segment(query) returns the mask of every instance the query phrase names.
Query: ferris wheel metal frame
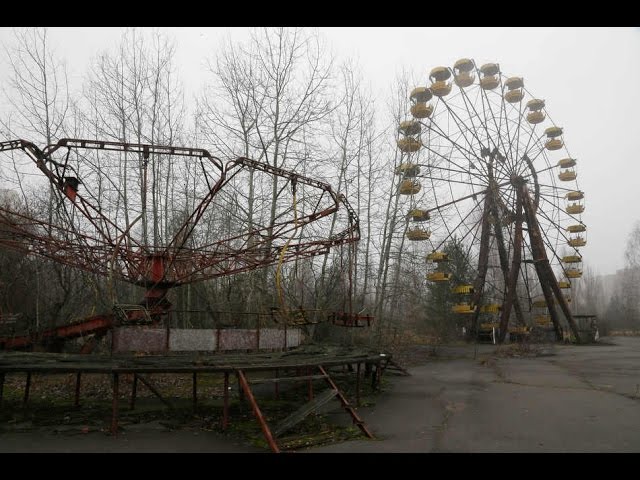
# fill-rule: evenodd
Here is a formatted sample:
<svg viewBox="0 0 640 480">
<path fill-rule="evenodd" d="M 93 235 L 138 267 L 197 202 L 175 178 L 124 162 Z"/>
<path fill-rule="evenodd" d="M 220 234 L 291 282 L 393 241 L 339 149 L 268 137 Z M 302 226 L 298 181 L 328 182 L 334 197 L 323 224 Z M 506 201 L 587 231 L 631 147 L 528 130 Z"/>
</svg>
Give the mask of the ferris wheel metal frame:
<svg viewBox="0 0 640 480">
<path fill-rule="evenodd" d="M 562 339 L 562 327 L 556 306 L 560 308 L 576 341 L 582 341 L 569 304 L 570 298 L 561 291 L 571 287 L 571 280 L 581 276 L 579 247 L 584 246 L 586 227 L 580 215 L 584 210 L 584 193 L 577 188 L 575 162 L 564 145 L 563 130 L 554 124 L 541 131 L 537 128 L 548 118 L 545 101 L 534 97 L 525 87 L 522 77 L 507 77 L 494 62 L 478 67 L 472 59 L 457 60 L 453 67 L 436 67 L 429 72 L 430 85 L 417 87 L 410 94 L 412 119 L 401 122 L 398 129 L 397 145 L 403 157 L 395 172 L 401 179 L 398 193 L 410 197 L 407 234 L 408 240 L 429 241 L 433 249 L 426 260 L 437 269 L 426 277 L 429 281 L 448 282 L 452 277 L 440 268 L 448 258 L 439 250 L 446 241 L 459 234 L 462 241 L 471 236 L 468 253 L 473 251 L 475 279 L 470 284 L 454 286 L 453 290 L 467 301 L 453 306 L 453 313 L 471 315 L 469 334 L 474 338 L 478 335 L 480 314 L 499 314 L 499 342 L 505 341 L 512 309 L 518 325 L 527 326 L 524 311 L 533 312 L 533 305 L 543 303 L 547 313 L 536 317 L 536 321 L 553 327 L 557 339 Z M 443 233 L 437 245 L 432 240 L 432 232 L 424 228 L 425 222 L 438 220 Z M 482 302 L 489 289 L 492 297 L 501 297 L 502 304 Z M 495 285 L 491 285 L 487 275 L 490 268 L 499 270 L 500 276 L 493 275 Z M 572 255 L 562 255 L 559 251 L 563 243 L 574 250 Z M 419 207 L 419 194 L 434 206 Z M 566 154 L 555 163 L 551 158 L 556 150 Z M 553 264 L 567 279 L 557 280 Z M 565 234 L 561 223 L 567 220 L 578 223 L 567 226 Z M 529 273 L 536 276 L 536 285 L 529 285 Z M 528 293 L 523 299 L 518 296 L 519 287 Z M 533 290 L 537 290 L 542 294 L 534 301 Z M 559 182 L 571 182 L 571 188 L 561 186 Z M 421 179 L 427 180 L 427 188 L 422 188 Z M 553 173 L 560 168 L 557 179 Z"/>
</svg>

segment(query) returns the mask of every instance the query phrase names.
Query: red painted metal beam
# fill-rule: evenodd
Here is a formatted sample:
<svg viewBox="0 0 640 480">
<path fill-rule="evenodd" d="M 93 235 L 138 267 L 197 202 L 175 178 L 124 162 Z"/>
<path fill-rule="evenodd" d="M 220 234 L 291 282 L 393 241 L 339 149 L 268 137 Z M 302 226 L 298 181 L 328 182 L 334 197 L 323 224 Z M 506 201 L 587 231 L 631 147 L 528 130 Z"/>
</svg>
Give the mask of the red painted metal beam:
<svg viewBox="0 0 640 480">
<path fill-rule="evenodd" d="M 271 432 L 259 408 L 247 381 L 242 370 L 237 370 L 237 373 L 240 384 L 247 398 L 260 425 L 267 442 L 274 453 L 280 453 L 280 449 L 275 441 Z"/>
<path fill-rule="evenodd" d="M 71 339 L 93 334 L 97 334 L 105 332 L 114 326 L 114 317 L 111 315 L 97 315 L 81 322 L 75 324 L 62 326 L 46 330 L 34 336 L 29 335 L 12 337 L 6 337 L 0 338 L 0 346 L 8 350 L 25 348 L 37 343 L 41 343 L 54 339 Z"/>
<path fill-rule="evenodd" d="M 59 192 L 65 204 L 71 200 L 74 209 L 91 225 L 90 229 L 78 229 L 75 225 L 51 224 L 44 220 L 25 216 L 20 213 L 0 208 L 0 223 L 6 225 L 12 233 L 12 237 L 0 240 L 3 245 L 31 254 L 38 254 L 58 262 L 102 275 L 114 275 L 128 282 L 149 287 L 174 286 L 247 271 L 297 259 L 326 254 L 331 247 L 360 240 L 358 216 L 343 195 L 335 192 L 327 184 L 295 173 L 246 158 L 239 158 L 225 164 L 202 149 L 152 145 L 81 139 L 63 139 L 41 150 L 30 142 L 19 140 L 0 143 L 0 151 L 21 149 L 29 156 Z M 109 217 L 108 210 L 93 204 L 94 198 L 75 189 L 72 196 L 68 196 L 70 182 L 77 186 L 82 179 L 67 176 L 74 171 L 68 163 L 68 157 L 54 161 L 52 155 L 61 150 L 83 154 L 82 150 L 101 150 L 134 154 L 146 159 L 151 155 L 165 155 L 191 157 L 197 162 L 205 160 L 217 177 L 211 176 L 212 185 L 207 194 L 178 229 L 173 239 L 159 251 L 143 243 L 131 234 L 131 225 L 125 227 Z M 330 198 L 329 206 L 319 204 L 293 219 L 257 228 L 240 236 L 224 239 L 192 249 L 187 247 L 191 234 L 216 195 L 231 178 L 243 169 L 263 172 L 269 175 L 286 178 L 293 183 L 305 184 Z M 294 231 L 307 224 L 336 213 L 342 205 L 347 210 L 348 224 L 344 230 L 325 239 L 303 240 L 289 246 L 285 255 L 281 258 L 281 249 L 272 245 L 275 238 L 289 238 Z M 149 255 L 159 261 L 149 263 Z M 115 259 L 120 268 L 112 269 Z M 58 240 L 71 238 L 77 241 Z"/>
<path fill-rule="evenodd" d="M 357 427 L 369 438 L 373 439 L 374 438 L 373 434 L 369 431 L 364 422 L 358 415 L 342 393 L 331 377 L 329 375 L 323 366 L 318 366 L 319 371 L 321 372 L 323 376 L 328 385 L 333 389 L 337 391 L 337 396 L 342 406 L 352 418 Z M 380 366 L 378 365 L 378 371 Z"/>
</svg>

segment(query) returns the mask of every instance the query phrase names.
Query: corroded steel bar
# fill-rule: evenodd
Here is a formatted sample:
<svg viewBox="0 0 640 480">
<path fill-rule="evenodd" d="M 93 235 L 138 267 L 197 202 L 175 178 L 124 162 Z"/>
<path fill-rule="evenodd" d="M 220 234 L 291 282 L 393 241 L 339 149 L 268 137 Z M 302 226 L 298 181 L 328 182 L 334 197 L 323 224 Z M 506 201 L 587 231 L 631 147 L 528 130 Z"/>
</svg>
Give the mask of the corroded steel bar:
<svg viewBox="0 0 640 480">
<path fill-rule="evenodd" d="M 329 386 L 333 389 L 337 391 L 337 396 L 343 408 L 349 413 L 353 420 L 353 421 L 364 434 L 369 438 L 374 438 L 373 434 L 369 431 L 364 422 L 358 415 L 353 408 L 346 399 L 338 387 L 328 374 L 322 365 L 319 365 L 318 368 L 323 375 L 325 380 Z"/>
<path fill-rule="evenodd" d="M 226 430 L 228 426 L 229 414 L 229 372 L 224 372 L 224 381 L 223 404 L 223 409 L 222 430 Z"/>
<path fill-rule="evenodd" d="M 119 386 L 119 377 L 118 373 L 112 373 L 112 381 L 113 385 L 112 392 L 112 414 L 111 431 L 112 435 L 117 436 L 118 432 L 118 408 Z"/>
<path fill-rule="evenodd" d="M 267 442 L 274 453 L 280 453 L 280 449 L 275 441 L 269 428 L 258 406 L 242 370 L 237 370 L 238 379 L 247 398 L 260 425 Z"/>
<path fill-rule="evenodd" d="M 76 375 L 75 391 L 74 402 L 74 407 L 79 407 L 80 396 L 81 382 L 81 372 L 78 372 Z"/>
<path fill-rule="evenodd" d="M 283 262 L 325 254 L 331 247 L 359 240 L 359 220 L 344 195 L 332 191 L 329 185 L 295 173 L 245 158 L 240 158 L 228 163 L 226 167 L 207 151 L 201 149 L 81 139 L 63 139 L 42 151 L 29 141 L 17 140 L 0 143 L 0 150 L 23 149 L 61 194 L 63 200 L 71 200 L 75 209 L 92 225 L 94 232 L 90 235 L 70 225 L 55 225 L 42 220 L 21 217 L 21 223 L 36 223 L 43 232 L 54 232 L 55 236 L 37 233 L 33 228 L 21 228 L 20 223 L 12 222 L 12 217 L 20 218 L 19 212 L 8 212 L 4 217 L 0 207 L 0 222 L 11 226 L 14 238 L 2 239 L 2 243 L 9 247 L 51 258 L 58 262 L 102 275 L 115 275 L 129 282 L 148 287 L 169 287 L 252 270 Z M 100 205 L 94 205 L 95 197 L 74 190 L 72 199 L 68 196 L 69 182 L 79 185 L 82 179 L 67 176 L 75 172 L 66 158 L 60 162 L 53 160 L 52 155 L 61 149 L 74 150 L 104 150 L 136 154 L 146 159 L 151 155 L 176 155 L 209 160 L 219 172 L 219 178 L 189 216 L 179 225 L 171 241 L 159 250 L 153 250 L 130 235 L 131 224 L 125 227 L 111 220 Z M 307 184 L 328 194 L 334 202 L 328 209 L 317 206 L 311 213 L 301 214 L 298 218 L 257 228 L 238 237 L 227 238 L 195 249 L 186 247 L 188 239 L 214 197 L 229 180 L 227 173 L 233 175 L 242 169 L 259 170 L 271 175 L 287 178 L 292 182 Z M 341 204 L 348 212 L 349 224 L 346 229 L 325 239 L 303 240 L 291 246 L 281 259 L 281 249 L 272 244 L 275 237 L 288 238 L 289 233 L 307 224 L 337 212 Z M 164 260 L 165 270 L 161 280 L 144 278 L 145 259 L 150 255 L 161 256 Z M 112 266 L 114 258 L 118 260 L 119 268 L 114 270 Z M 77 245 L 64 240 L 69 238 L 77 238 Z M 238 241 L 242 242 L 240 248 L 228 246 Z M 256 238 L 263 239 L 253 244 Z"/>
<path fill-rule="evenodd" d="M 87 335 L 104 333 L 112 327 L 114 323 L 114 317 L 111 315 L 98 315 L 87 319 L 78 323 L 57 327 L 40 332 L 38 336 L 40 342 L 56 339 L 72 339 Z M 31 335 L 25 335 L 13 337 L 0 337 L 0 346 L 7 350 L 25 348 L 35 343 L 35 338 Z"/>
<path fill-rule="evenodd" d="M 240 402 L 243 402 L 245 397 L 243 388 L 242 387 L 239 375 L 236 373 L 237 386 L 238 390 L 238 397 Z"/>
<path fill-rule="evenodd" d="M 137 144 L 118 142 L 96 140 L 76 139 L 65 138 L 60 140 L 55 144 L 47 147 L 44 153 L 49 155 L 59 148 L 62 147 L 118 151 L 132 153 L 139 153 L 147 157 L 151 154 L 162 155 L 170 155 L 206 158 L 215 164 L 218 169 L 222 170 L 223 166 L 221 161 L 204 149 L 185 147 L 163 146 L 147 144 Z"/>
</svg>

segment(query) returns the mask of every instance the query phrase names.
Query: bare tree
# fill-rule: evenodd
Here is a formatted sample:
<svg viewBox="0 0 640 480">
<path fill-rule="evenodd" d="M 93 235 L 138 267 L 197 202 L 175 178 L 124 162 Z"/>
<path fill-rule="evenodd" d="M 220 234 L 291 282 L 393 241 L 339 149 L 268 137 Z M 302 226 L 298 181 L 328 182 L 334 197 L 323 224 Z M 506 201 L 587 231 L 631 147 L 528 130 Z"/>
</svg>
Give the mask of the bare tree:
<svg viewBox="0 0 640 480">
<path fill-rule="evenodd" d="M 403 153 L 394 145 L 388 145 L 387 150 L 393 162 L 389 162 L 387 177 L 388 188 L 383 195 L 387 200 L 385 210 L 382 214 L 379 236 L 380 240 L 379 246 L 380 250 L 377 269 L 374 311 L 378 321 L 379 335 L 381 335 L 385 326 L 385 308 L 396 292 L 395 288 L 400 275 L 402 255 L 402 249 L 407 222 L 401 212 L 401 197 L 398 192 L 398 183 L 394 171 L 403 159 Z M 397 140 L 398 134 L 393 135 L 399 124 L 405 117 L 409 109 L 408 92 L 410 91 L 408 74 L 404 71 L 397 79 L 393 89 L 393 95 L 390 107 L 391 114 L 389 127 L 386 131 L 388 137 Z M 389 280 L 390 266 L 395 266 L 394 281 Z"/>
<path fill-rule="evenodd" d="M 5 46 L 5 54 L 9 62 L 9 89 L 2 90 L 13 110 L 13 120 L 10 126 L 4 119 L 3 124 L 6 130 L 17 136 L 22 136 L 40 144 L 50 144 L 55 139 L 59 138 L 64 129 L 64 124 L 69 104 L 69 94 L 66 66 L 56 58 L 50 45 L 47 28 L 28 28 L 14 31 L 13 45 Z"/>
<path fill-rule="evenodd" d="M 66 67 L 56 56 L 50 44 L 48 33 L 46 28 L 26 28 L 13 31 L 13 43 L 5 46 L 5 54 L 9 64 L 9 74 L 8 89 L 2 89 L 10 108 L 9 116 L 0 120 L 4 128 L 12 137 L 26 138 L 39 144 L 49 145 L 65 135 L 66 121 L 69 108 L 69 92 Z M 48 323 L 55 323 L 62 315 L 72 297 L 74 273 L 58 265 L 48 262 L 36 261 L 35 266 L 35 323 L 39 326 L 41 314 L 46 315 Z M 55 195 L 51 185 L 45 199 L 41 199 L 50 224 L 61 214 L 55 207 Z M 45 289 L 40 286 L 47 285 L 50 287 Z M 54 284 L 58 288 L 51 288 Z"/>
<path fill-rule="evenodd" d="M 318 33 L 300 29 L 254 29 L 247 43 L 239 44 L 228 41 L 209 67 L 213 80 L 199 100 L 198 119 L 203 139 L 230 158 L 245 156 L 267 163 L 275 167 L 292 169 L 308 175 L 319 167 L 322 158 L 316 155 L 319 149 L 312 145 L 314 134 L 318 133 L 334 107 L 330 100 L 332 60 L 326 53 Z M 255 220 L 273 225 L 276 220 L 276 211 L 287 185 L 275 177 L 268 184 L 269 192 L 265 191 L 266 184 L 258 185 L 252 173 L 246 183 L 236 185 L 237 202 L 233 206 L 244 219 L 247 231 L 251 231 Z M 249 293 L 255 300 L 259 305 L 272 300 L 267 291 L 267 269 L 250 276 Z M 268 195 L 271 204 L 268 211 L 257 212 L 254 201 L 257 195 Z M 255 215 L 268 216 L 257 219 Z"/>
<path fill-rule="evenodd" d="M 340 81 L 335 90 L 339 99 L 331 117 L 329 128 L 332 149 L 330 162 L 332 183 L 339 192 L 343 193 L 355 203 L 355 209 L 360 219 L 361 235 L 361 243 L 325 254 L 320 271 L 320 280 L 315 291 L 316 308 L 326 309 L 332 303 L 332 307 L 355 312 L 362 311 L 366 308 L 364 293 L 358 294 L 358 269 L 360 262 L 360 251 L 364 252 L 364 284 L 361 291 L 365 293 L 367 286 L 366 273 L 369 269 L 369 256 L 371 237 L 371 196 L 378 171 L 374 163 L 374 145 L 379 140 L 376 135 L 373 115 L 374 111 L 370 90 L 364 86 L 362 75 L 352 61 L 347 61 L 339 67 Z M 342 273 L 338 283 L 326 275 L 330 266 L 337 263 L 341 265 Z M 337 219 L 334 218 L 328 234 L 333 235 Z"/>
<path fill-rule="evenodd" d="M 86 122 L 97 137 L 124 142 L 179 145 L 184 140 L 184 102 L 182 87 L 175 75 L 175 47 L 167 37 L 156 31 L 152 33 L 150 41 L 134 28 L 126 31 L 116 53 L 104 52 L 94 59 L 85 88 Z M 128 156 L 125 152 L 122 159 L 122 167 L 118 174 L 118 205 L 113 207 L 121 211 L 127 225 L 131 225 L 130 209 L 125 207 L 135 201 L 141 205 L 143 237 L 146 244 L 150 240 L 156 244 L 167 240 L 172 230 L 166 222 L 170 216 L 168 211 L 174 192 L 170 181 L 172 165 L 160 157 L 152 159 L 150 163 L 139 154 L 138 162 L 139 172 L 131 172 L 123 166 Z M 132 184 L 128 176 L 133 174 L 138 175 L 140 188 L 139 192 L 130 192 L 128 186 Z M 151 191 L 147 191 L 146 184 L 151 185 Z M 152 167 L 147 171 L 147 163 Z"/>
</svg>

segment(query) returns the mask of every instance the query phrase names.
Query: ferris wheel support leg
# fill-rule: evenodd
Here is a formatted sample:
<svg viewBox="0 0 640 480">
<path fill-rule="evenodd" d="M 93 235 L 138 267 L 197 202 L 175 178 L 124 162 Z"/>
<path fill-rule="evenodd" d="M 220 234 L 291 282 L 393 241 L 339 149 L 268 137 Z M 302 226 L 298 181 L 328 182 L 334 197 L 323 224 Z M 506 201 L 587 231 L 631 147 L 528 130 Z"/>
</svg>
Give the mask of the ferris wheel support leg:
<svg viewBox="0 0 640 480">
<path fill-rule="evenodd" d="M 550 281 L 551 288 L 557 299 L 561 309 L 565 315 L 572 331 L 574 334 L 577 343 L 582 343 L 582 341 L 578 331 L 577 325 L 570 310 L 565 298 L 562 294 L 554 275 L 551 282 Z"/>
<path fill-rule="evenodd" d="M 519 299 L 516 294 L 514 299 L 513 306 L 516 316 L 517 320 L 519 324 L 524 325 L 525 323 L 520 303 Z"/>
<path fill-rule="evenodd" d="M 498 222 L 495 227 L 497 243 L 499 255 L 501 269 L 503 273 L 505 285 L 509 284 L 508 283 L 508 278 L 509 272 L 508 259 L 506 249 L 504 245 L 504 238 L 502 234 L 501 226 Z M 514 300 L 513 305 L 516 315 L 519 323 L 524 323 L 522 311 L 518 297 L 516 296 Z"/>
<path fill-rule="evenodd" d="M 562 336 L 558 315 L 555 306 L 552 292 L 548 284 L 554 280 L 547 277 L 545 269 L 543 268 L 544 259 L 534 259 L 536 269 L 540 282 L 543 293 L 554 328 L 556 335 L 556 339 L 561 342 Z"/>
<path fill-rule="evenodd" d="M 519 197 L 517 200 L 517 209 L 515 221 L 514 244 L 513 251 L 512 264 L 508 273 L 508 277 L 506 285 L 507 292 L 501 316 L 498 343 L 503 343 L 506 336 L 510 314 L 513 305 L 517 305 L 516 310 L 516 314 L 521 313 L 517 299 L 516 293 L 518 276 L 520 271 L 523 236 L 522 223 L 523 219 L 522 204 Z"/>
<path fill-rule="evenodd" d="M 502 234 L 501 227 L 498 223 L 496 226 L 496 232 L 501 232 L 498 234 L 496 234 L 498 250 L 499 254 L 501 269 L 503 274 L 505 285 L 508 285 L 509 279 L 509 270 L 507 254 L 506 250 L 504 246 L 504 240 Z M 516 316 L 517 320 L 520 324 L 524 324 L 524 318 L 522 312 L 522 310 L 519 299 L 516 295 L 513 301 L 513 306 Z"/>
<path fill-rule="evenodd" d="M 543 294 L 554 328 L 556 335 L 558 341 L 562 340 L 562 335 L 560 327 L 560 323 L 555 306 L 552 292 L 548 285 L 555 280 L 555 277 L 549 278 L 545 266 L 545 259 L 548 266 L 548 261 L 546 257 L 546 253 L 543 244 L 541 247 L 542 240 L 534 214 L 528 207 L 527 210 L 528 228 L 532 252 L 534 259 L 534 264 L 540 283 Z M 530 206 L 528 202 L 525 202 L 526 206 Z"/>
<path fill-rule="evenodd" d="M 492 204 L 491 213 L 496 220 L 494 226 L 494 230 L 499 257 L 500 267 L 503 273 L 505 288 L 509 288 L 510 283 L 508 254 L 505 245 L 504 236 L 498 210 L 496 204 Z M 506 335 L 506 331 L 511 311 L 511 306 L 507 310 L 503 304 L 501 319 L 501 326 L 505 315 L 507 320 L 504 320 L 504 327 L 500 327 L 500 331 L 505 333 L 499 335 L 498 342 L 502 343 Z M 524 324 L 524 320 L 518 297 L 514 294 L 510 303 L 514 308 L 517 320 L 520 324 Z M 506 291 L 506 296 L 511 289 L 515 292 L 515 288 L 511 288 Z M 518 260 L 518 269 L 520 265 L 520 260 Z M 517 275 L 514 277 L 517 279 Z"/>
<path fill-rule="evenodd" d="M 544 296 L 559 340 L 561 340 L 561 333 L 553 299 L 554 294 L 578 344 L 582 342 L 575 321 L 564 297 L 561 292 L 547 256 L 538 222 L 535 213 L 535 209 L 533 205 L 526 186 L 523 184 L 521 188 L 521 192 L 527 220 L 531 246 L 537 273 L 540 280 Z"/>
<path fill-rule="evenodd" d="M 486 276 L 488 268 L 489 243 L 490 237 L 490 224 L 489 220 L 490 200 L 488 196 L 485 199 L 481 233 L 478 270 L 478 274 L 474 283 L 474 293 L 472 299 L 472 304 L 475 309 L 471 323 L 470 334 L 471 339 L 477 339 L 478 321 L 480 310 L 480 304 L 485 283 Z"/>
</svg>

